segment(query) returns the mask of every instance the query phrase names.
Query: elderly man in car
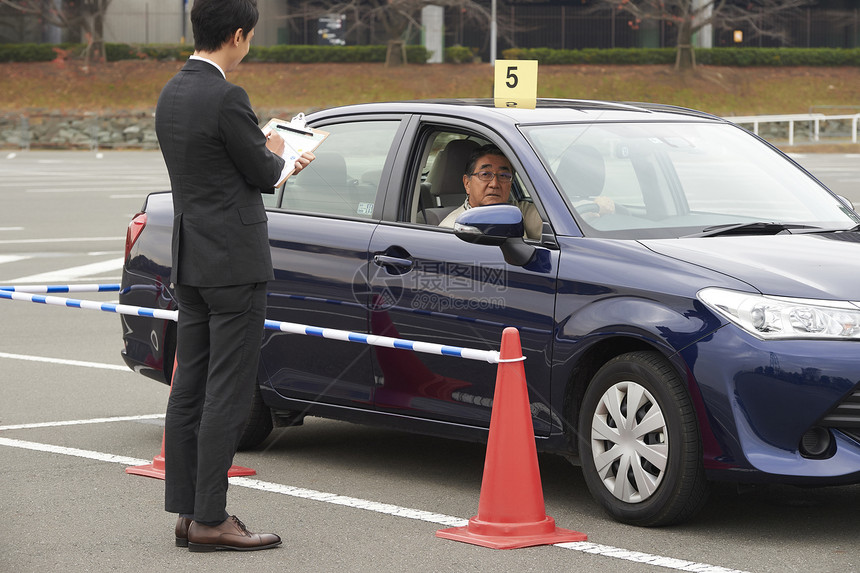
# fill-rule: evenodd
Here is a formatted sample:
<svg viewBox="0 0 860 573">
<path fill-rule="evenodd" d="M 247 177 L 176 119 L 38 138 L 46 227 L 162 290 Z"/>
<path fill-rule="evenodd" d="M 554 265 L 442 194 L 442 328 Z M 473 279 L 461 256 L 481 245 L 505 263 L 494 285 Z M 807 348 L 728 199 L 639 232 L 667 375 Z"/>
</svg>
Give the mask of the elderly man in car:
<svg viewBox="0 0 860 573">
<path fill-rule="evenodd" d="M 450 213 L 440 222 L 439 226 L 453 228 L 455 221 L 460 214 L 473 207 L 510 203 L 510 195 L 514 172 L 504 153 L 496 145 L 488 144 L 476 149 L 471 155 L 463 177 L 463 182 L 467 197 L 462 205 Z M 530 239 L 539 239 L 542 231 L 542 219 L 535 205 L 529 201 L 512 202 L 522 211 L 526 237 Z M 614 211 L 614 204 L 608 199 L 605 206 L 597 200 L 607 198 L 597 197 L 592 200 L 597 203 L 601 213 Z"/>
<path fill-rule="evenodd" d="M 463 182 L 467 196 L 464 204 L 453 211 L 438 225 L 441 227 L 453 228 L 456 218 L 468 209 L 474 207 L 508 203 L 514 174 L 513 168 L 502 151 L 496 145 L 488 144 L 476 149 L 470 156 L 463 178 Z M 527 237 L 534 239 L 540 238 L 543 220 L 532 202 L 519 201 L 515 204 L 522 212 Z"/>
</svg>

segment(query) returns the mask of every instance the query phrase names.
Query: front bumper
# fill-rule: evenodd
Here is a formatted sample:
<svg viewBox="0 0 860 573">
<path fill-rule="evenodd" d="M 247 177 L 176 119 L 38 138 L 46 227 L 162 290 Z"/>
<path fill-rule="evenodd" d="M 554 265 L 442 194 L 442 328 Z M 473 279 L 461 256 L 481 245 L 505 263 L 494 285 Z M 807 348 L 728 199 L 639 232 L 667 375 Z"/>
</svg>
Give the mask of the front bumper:
<svg viewBox="0 0 860 573">
<path fill-rule="evenodd" d="M 711 340 L 686 349 L 683 353 L 700 391 L 707 421 L 702 427 L 706 453 L 705 466 L 711 477 L 744 481 L 775 481 L 805 485 L 860 483 L 860 344 L 854 341 L 780 340 L 763 341 L 749 335 L 732 324 L 713 332 Z M 824 429 L 830 437 L 832 445 L 819 455 L 811 456 L 801 447 L 805 433 Z M 717 447 L 707 448 L 709 437 Z"/>
</svg>

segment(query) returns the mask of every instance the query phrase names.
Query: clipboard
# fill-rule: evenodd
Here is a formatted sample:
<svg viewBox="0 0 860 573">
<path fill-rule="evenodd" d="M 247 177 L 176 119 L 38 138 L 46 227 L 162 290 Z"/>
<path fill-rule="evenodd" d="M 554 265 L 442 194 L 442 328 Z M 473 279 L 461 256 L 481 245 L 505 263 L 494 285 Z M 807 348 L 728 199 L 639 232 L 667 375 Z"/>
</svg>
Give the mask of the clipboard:
<svg viewBox="0 0 860 573">
<path fill-rule="evenodd" d="M 325 140 L 329 133 L 325 131 L 307 127 L 305 123 L 304 114 L 300 113 L 289 121 L 277 118 L 272 118 L 263 126 L 262 131 L 266 135 L 274 131 L 284 139 L 284 151 L 281 157 L 286 161 L 275 187 L 281 186 L 289 176 L 295 172 L 295 162 L 301 154 L 308 151 L 312 152 Z"/>
</svg>

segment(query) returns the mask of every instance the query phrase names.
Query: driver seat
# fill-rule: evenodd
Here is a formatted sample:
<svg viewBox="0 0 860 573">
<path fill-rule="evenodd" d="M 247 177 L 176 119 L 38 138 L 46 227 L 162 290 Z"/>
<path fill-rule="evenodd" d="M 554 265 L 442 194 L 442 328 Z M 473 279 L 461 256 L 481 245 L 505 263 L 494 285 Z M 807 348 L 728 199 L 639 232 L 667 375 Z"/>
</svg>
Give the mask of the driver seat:
<svg viewBox="0 0 860 573">
<path fill-rule="evenodd" d="M 463 178 L 470 156 L 480 146 L 475 140 L 461 139 L 450 141 L 438 154 L 431 168 L 428 178 L 430 182 L 430 195 L 436 206 L 424 209 L 425 224 L 438 226 L 447 215 L 464 203 L 466 194 L 463 183 Z"/>
</svg>

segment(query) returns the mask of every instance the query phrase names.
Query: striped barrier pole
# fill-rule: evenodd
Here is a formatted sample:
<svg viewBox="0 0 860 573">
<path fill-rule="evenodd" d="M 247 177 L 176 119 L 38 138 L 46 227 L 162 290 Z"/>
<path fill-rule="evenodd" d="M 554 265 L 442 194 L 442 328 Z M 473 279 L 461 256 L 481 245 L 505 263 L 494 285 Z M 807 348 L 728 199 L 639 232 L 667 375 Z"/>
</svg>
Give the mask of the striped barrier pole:
<svg viewBox="0 0 860 573">
<path fill-rule="evenodd" d="M 38 294 L 61 293 L 107 292 L 117 292 L 121 288 L 119 284 L 82 284 L 80 285 L 36 285 L 14 286 L 0 286 L 0 291 Z"/>
<path fill-rule="evenodd" d="M 101 302 L 72 299 L 63 297 L 49 296 L 4 290 L 0 290 L 0 298 L 5 299 L 26 301 L 43 304 L 91 310 L 98 310 L 120 314 L 141 316 L 178 321 L 178 311 L 172 311 Z"/>
<path fill-rule="evenodd" d="M 425 353 L 483 361 L 493 364 L 499 364 L 499 352 L 492 350 L 482 350 L 408 340 L 327 328 L 322 328 L 294 323 L 265 320 L 264 329 L 296 334 L 314 336 L 330 339 Z M 97 310 L 119 314 L 157 318 L 178 322 L 178 311 L 142 307 L 35 294 L 28 292 L 17 292 L 22 287 L 0 287 L 0 299 L 18 300 L 50 305 L 91 310 Z M 77 285 L 77 287 L 67 286 L 38 286 L 26 287 L 43 292 L 67 292 L 60 289 L 73 289 L 79 287 L 89 288 L 91 292 L 106 292 L 110 289 L 99 290 L 94 287 L 111 287 L 115 285 Z"/>
<path fill-rule="evenodd" d="M 290 333 L 322 337 L 324 338 L 391 348 L 411 350 L 417 352 L 457 357 L 475 360 L 485 361 L 491 364 L 499 364 L 499 352 L 473 349 L 393 338 L 369 334 L 357 333 L 341 330 L 309 326 L 293 323 L 266 320 L 264 328 L 270 330 L 277 330 Z"/>
</svg>

